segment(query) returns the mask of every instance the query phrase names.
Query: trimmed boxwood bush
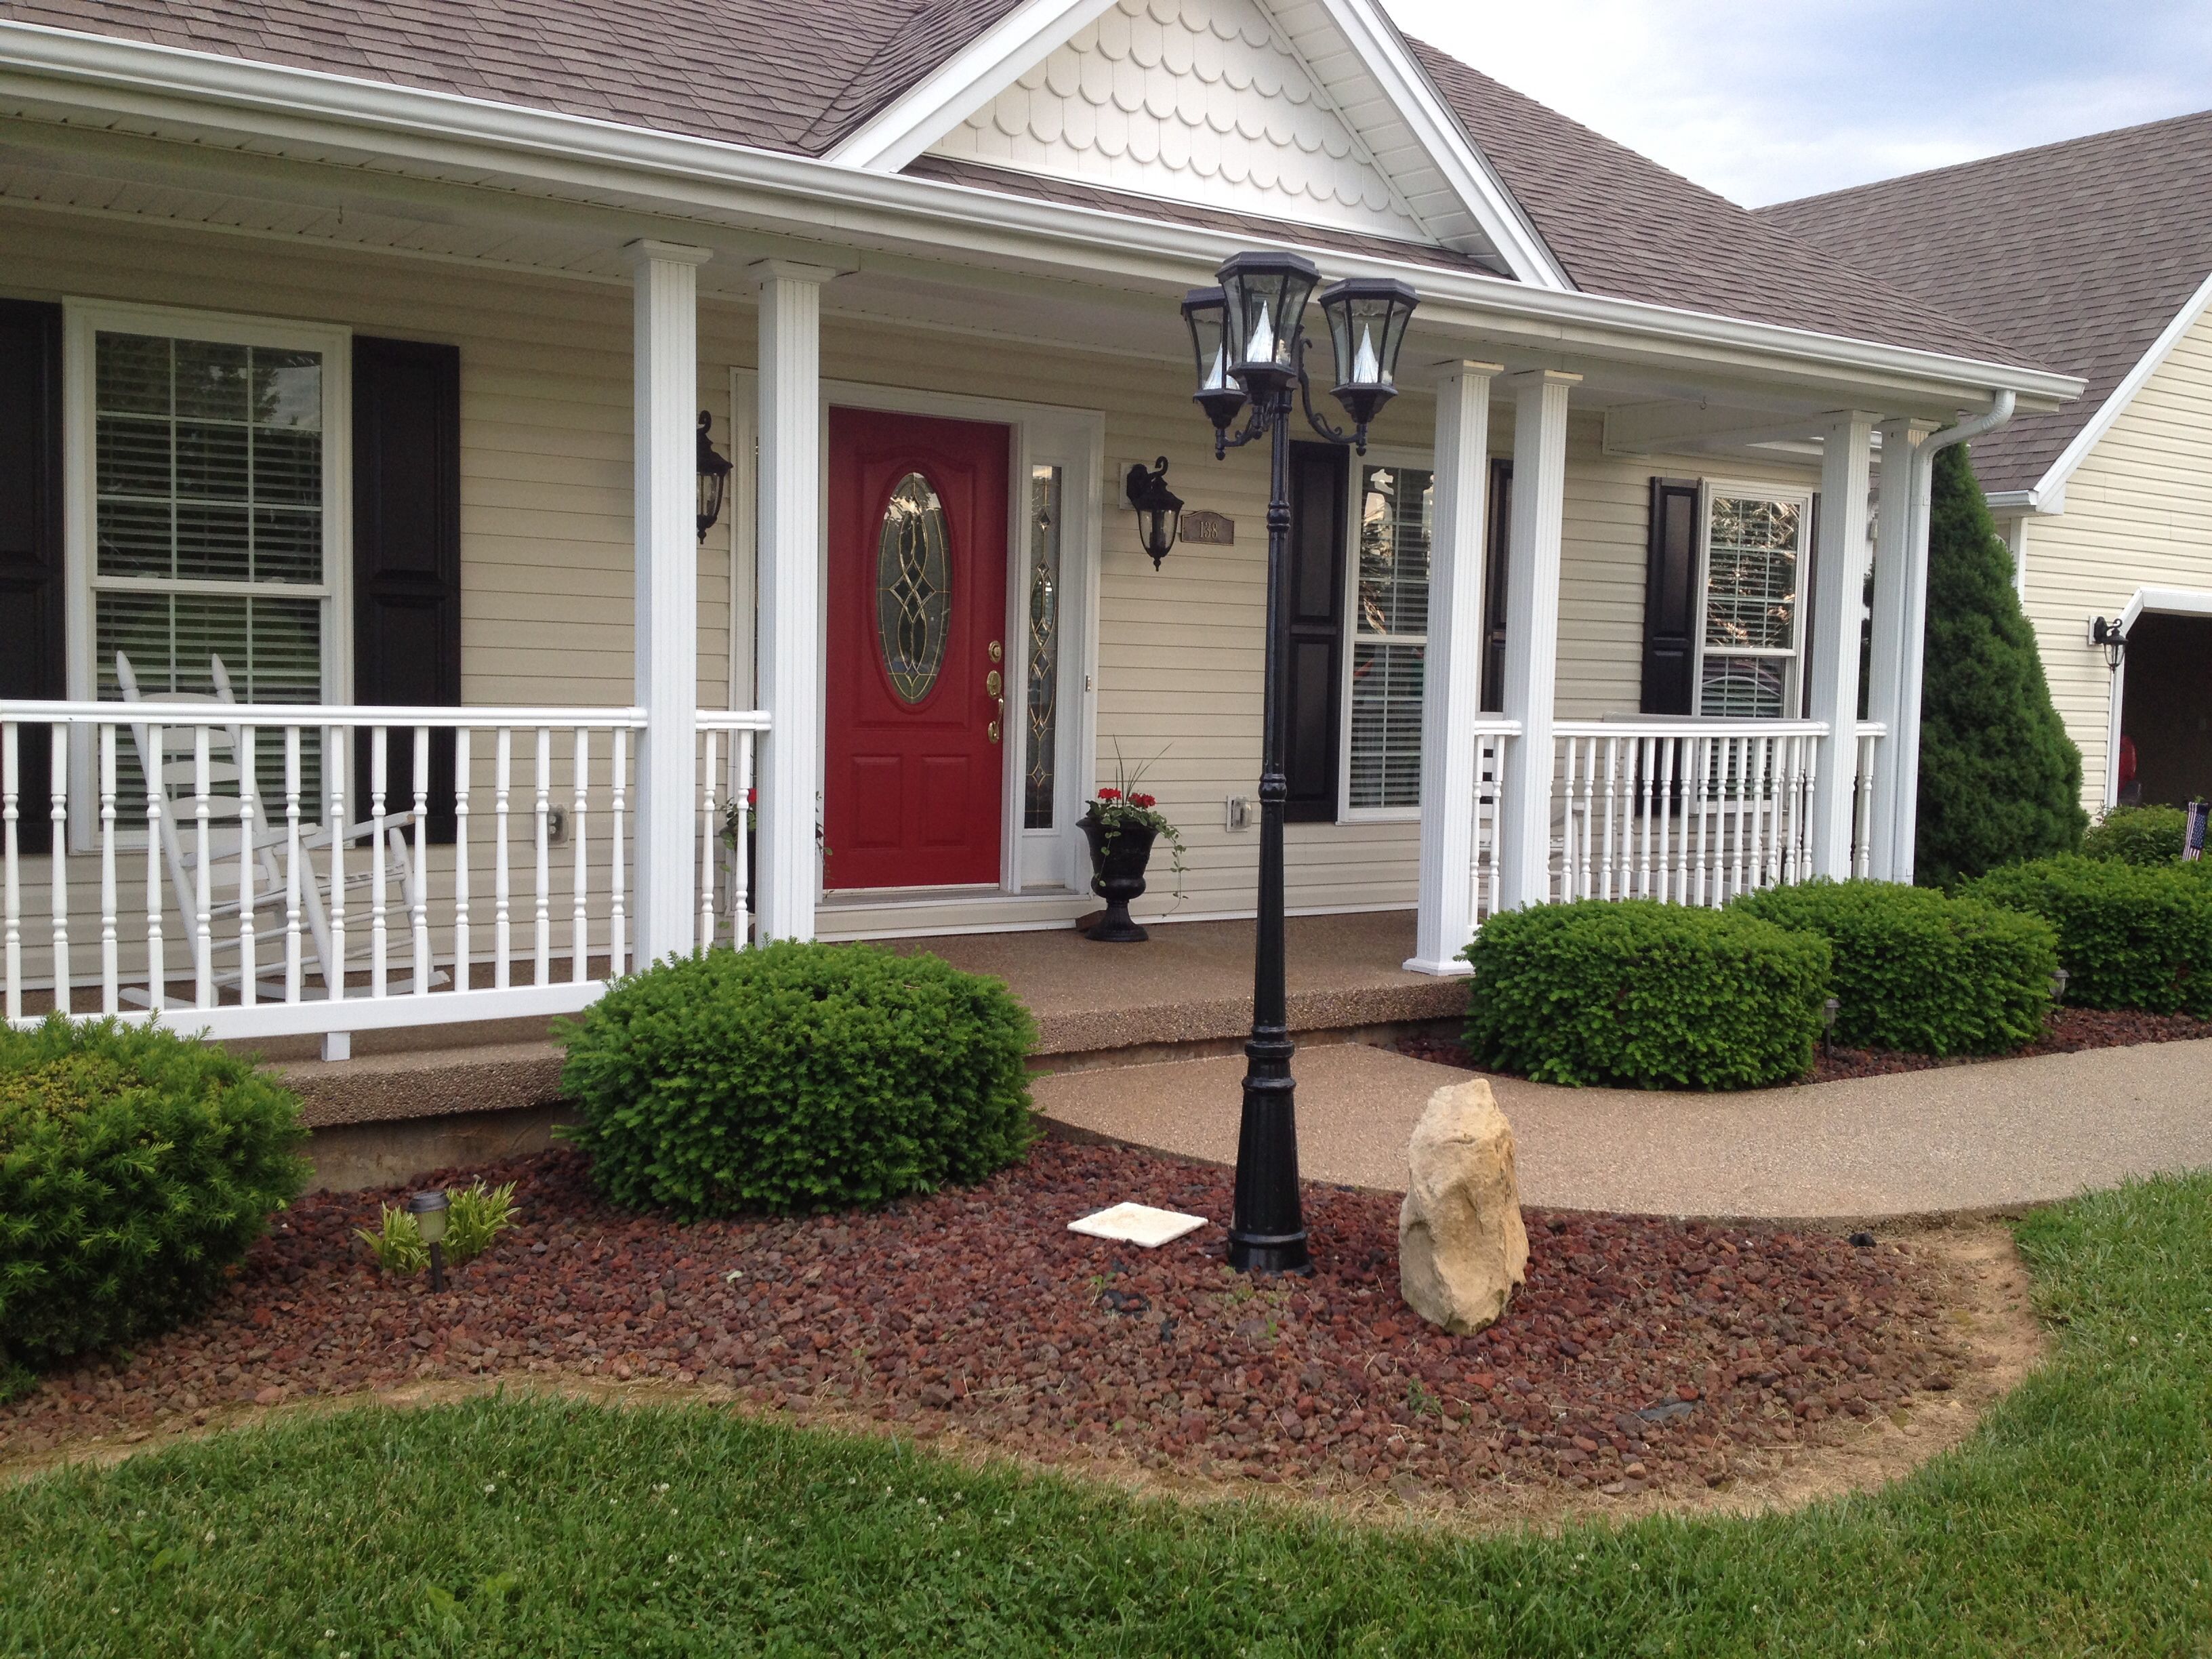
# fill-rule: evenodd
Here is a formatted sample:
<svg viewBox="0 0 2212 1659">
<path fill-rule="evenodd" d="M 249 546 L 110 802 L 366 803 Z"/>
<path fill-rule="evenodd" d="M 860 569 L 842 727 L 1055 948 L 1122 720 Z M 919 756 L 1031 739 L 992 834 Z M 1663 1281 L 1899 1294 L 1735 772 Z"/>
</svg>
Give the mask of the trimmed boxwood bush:
<svg viewBox="0 0 2212 1659">
<path fill-rule="evenodd" d="M 2086 1007 L 2186 1013 L 2212 1018 L 2212 882 L 2179 863 L 2158 868 L 2070 855 L 2002 868 L 1968 885 L 1965 892 L 2008 908 L 2041 915 L 2058 932 L 2060 963 L 2069 971 L 2065 1000 Z"/>
<path fill-rule="evenodd" d="M 1587 900 L 1534 908 L 1491 917 L 1464 955 L 1474 969 L 1466 1043 L 1480 1064 L 1551 1083 L 1727 1090 L 1786 1081 L 1810 1068 L 1830 974 L 1831 948 L 1818 935 L 1790 932 L 1753 915 L 1646 901 Z"/>
<path fill-rule="evenodd" d="M 2002 1053 L 2039 1036 L 2058 959 L 2057 933 L 2039 917 L 1897 883 L 1820 881 L 1746 895 L 1735 908 L 1790 929 L 1820 934 L 1833 949 L 1832 992 L 1839 1004 L 1836 1038 L 1850 1046 L 1947 1054 Z"/>
<path fill-rule="evenodd" d="M 576 1022 L 562 1022 L 564 1090 L 584 1114 L 570 1137 L 591 1153 L 597 1184 L 616 1203 L 694 1218 L 750 1212 L 788 1212 L 872 1206 L 950 1183 L 971 1183 L 1024 1157 L 1035 1135 L 1024 1060 L 1035 1034 L 1030 1015 L 999 981 L 961 972 L 929 954 L 902 955 L 871 946 L 784 941 L 749 951 L 720 949 L 659 963 L 617 984 Z"/>
<path fill-rule="evenodd" d="M 2084 835 L 2082 851 L 2087 857 L 2134 865 L 2154 866 L 2179 863 L 2185 830 L 2185 815 L 2182 809 L 2170 805 L 2113 807 Z"/>
<path fill-rule="evenodd" d="M 202 1308 L 265 1226 L 267 1217 L 300 1192 L 308 1176 L 296 1098 L 240 1057 L 160 1029 L 106 1022 L 76 1024 L 56 1016 L 26 1031 L 0 1028 L 0 1348 L 35 1366 L 170 1328 Z"/>
</svg>

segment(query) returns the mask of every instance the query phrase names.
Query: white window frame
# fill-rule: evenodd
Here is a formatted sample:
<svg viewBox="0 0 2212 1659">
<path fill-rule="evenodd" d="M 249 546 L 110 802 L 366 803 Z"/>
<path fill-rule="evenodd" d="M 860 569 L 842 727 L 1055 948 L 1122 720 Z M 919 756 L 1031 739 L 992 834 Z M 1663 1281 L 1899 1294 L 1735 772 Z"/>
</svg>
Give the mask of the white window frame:
<svg viewBox="0 0 2212 1659">
<path fill-rule="evenodd" d="M 1340 823 L 1418 823 L 1420 816 L 1419 803 L 1407 806 L 1358 807 L 1352 805 L 1353 667 L 1356 645 L 1363 641 L 1382 644 L 1421 644 L 1425 653 L 1429 635 L 1361 635 L 1358 624 L 1358 539 L 1364 493 L 1364 473 L 1370 467 L 1413 469 L 1435 474 L 1433 450 L 1372 443 L 1364 457 L 1351 452 L 1346 508 L 1343 623 L 1340 635 L 1339 763 L 1336 821 Z M 1435 552 L 1431 547 L 1431 589 Z"/>
<path fill-rule="evenodd" d="M 1739 479 L 1701 478 L 1692 688 L 1693 719 L 1796 718 L 1802 702 L 1806 614 L 1808 599 L 1805 586 L 1811 562 L 1814 493 L 1811 489 Z M 1722 495 L 1794 505 L 1800 509 L 1800 544 L 1796 569 L 1796 586 L 1792 610 L 1792 641 L 1789 647 L 1717 648 L 1712 654 L 1725 658 L 1760 657 L 1787 659 L 1781 712 L 1772 716 L 1705 716 L 1702 710 L 1708 605 L 1711 593 L 1711 528 L 1713 502 Z"/>
<path fill-rule="evenodd" d="M 131 580 L 96 577 L 94 550 L 96 520 L 96 335 L 109 331 L 319 352 L 324 362 L 322 533 L 325 580 L 320 585 L 286 585 L 288 597 L 319 599 L 324 608 L 321 657 L 321 702 L 332 705 L 348 701 L 351 662 L 351 329 L 342 325 L 70 297 L 64 301 L 64 464 L 66 669 L 69 698 L 86 702 L 97 698 L 94 592 L 100 587 L 130 588 Z M 89 852 L 94 845 L 89 732 L 80 726 L 73 731 L 70 817 L 71 849 Z M 145 831 L 118 829 L 118 845 L 143 845 Z M 204 583 L 205 590 L 227 593 L 240 584 Z M 188 591 L 170 581 L 162 592 Z"/>
</svg>

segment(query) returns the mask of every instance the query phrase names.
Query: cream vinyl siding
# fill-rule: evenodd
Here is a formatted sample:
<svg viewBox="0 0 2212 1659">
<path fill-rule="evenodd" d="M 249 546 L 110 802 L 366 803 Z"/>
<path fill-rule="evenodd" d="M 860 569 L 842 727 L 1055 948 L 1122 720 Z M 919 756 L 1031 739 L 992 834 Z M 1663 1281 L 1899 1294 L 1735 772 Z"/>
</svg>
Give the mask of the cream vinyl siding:
<svg viewBox="0 0 2212 1659">
<path fill-rule="evenodd" d="M 463 686 L 469 704 L 622 705 L 631 701 L 631 312 L 627 286 L 552 278 L 24 210 L 0 210 L 0 292 L 29 300 L 87 296 L 341 324 L 360 332 L 456 343 L 461 350 Z M 1255 793 L 1259 762 L 1267 454 L 1257 445 L 1215 462 L 1180 359 L 1081 355 L 838 317 L 823 321 L 823 376 L 1103 412 L 1103 500 L 1065 507 L 1100 514 L 1103 556 L 1095 575 L 1097 756 L 1066 757 L 1097 781 L 1112 778 L 1116 744 L 1183 832 L 1188 850 L 1180 898 L 1164 861 L 1139 914 L 1188 917 L 1249 913 L 1259 837 L 1224 829 L 1224 799 Z M 1712 470 L 1686 458 L 1602 456 L 1594 414 L 1571 422 L 1561 616 L 1559 715 L 1583 719 L 1638 707 L 1648 480 Z M 1295 824 L 1289 830 L 1289 904 L 1298 910 L 1411 907 L 1416 892 L 1417 823 Z M 1237 521 L 1233 546 L 1179 546 L 1158 572 L 1139 550 L 1120 482 L 1130 462 L 1164 455 L 1178 494 Z M 701 305 L 698 407 L 714 413 L 716 439 L 730 449 L 729 370 L 755 363 L 754 312 L 711 296 Z M 731 512 L 700 551 L 700 699 L 702 708 L 726 705 L 731 616 Z M 1420 451 L 1432 433 L 1433 401 L 1409 392 L 1380 418 L 1377 441 Z M 74 943 L 90 969 L 97 931 L 79 926 Z M 97 915 L 95 892 L 72 897 L 79 921 Z M 1492 429 L 1510 434 L 1510 401 L 1500 398 Z M 750 595 L 738 596 L 738 627 L 750 633 Z M 1777 480 L 1804 484 L 1806 469 L 1774 468 Z M 1730 478 L 1765 475 L 1731 460 Z"/>
<path fill-rule="evenodd" d="M 2212 311 L 2197 319 L 2067 483 L 2063 514 L 2028 518 L 2025 525 L 2025 608 L 2034 627 L 2056 707 L 2083 757 L 2083 805 L 2094 814 L 2103 811 L 2108 760 L 2111 679 L 2101 651 L 2088 644 L 2089 619 L 2100 614 L 2116 620 L 2137 588 L 2150 586 L 2212 590 Z"/>
</svg>

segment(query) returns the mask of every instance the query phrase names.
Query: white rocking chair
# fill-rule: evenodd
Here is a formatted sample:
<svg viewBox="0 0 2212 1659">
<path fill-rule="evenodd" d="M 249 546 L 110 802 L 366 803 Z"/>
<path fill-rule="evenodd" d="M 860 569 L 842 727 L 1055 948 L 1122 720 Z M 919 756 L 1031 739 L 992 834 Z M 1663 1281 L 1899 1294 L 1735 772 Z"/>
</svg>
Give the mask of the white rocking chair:
<svg viewBox="0 0 2212 1659">
<path fill-rule="evenodd" d="M 246 945 L 251 939 L 255 999 L 284 1000 L 289 896 L 283 854 L 292 840 L 281 797 L 271 811 L 257 779 L 248 779 L 239 758 L 246 747 L 240 726 L 208 728 L 206 779 L 201 782 L 197 726 L 161 726 L 156 756 L 151 721 L 131 726 L 133 743 L 148 790 L 160 796 L 159 833 L 173 900 L 183 921 L 189 962 L 198 949 L 201 859 L 196 845 L 199 790 L 204 787 L 210 828 L 206 856 L 212 952 L 234 952 L 238 966 L 210 975 L 217 996 L 245 987 Z M 318 992 L 309 992 L 304 960 L 301 996 L 326 998 L 350 966 L 373 964 L 366 903 L 346 902 L 350 936 L 339 962 L 327 899 L 332 826 L 301 824 L 299 833 L 299 903 L 322 983 Z M 380 847 L 373 820 L 349 824 L 341 832 L 347 845 L 368 839 L 371 846 L 344 870 L 346 893 L 370 888 L 380 874 L 398 896 L 386 902 L 387 921 L 396 912 L 400 935 L 408 936 L 422 876 L 414 866 L 407 836 L 418 815 L 410 810 L 385 814 Z M 126 654 L 117 652 L 117 676 L 125 702 L 149 706 L 235 703 L 228 669 L 218 655 L 210 658 L 216 694 L 143 694 Z M 240 893 L 241 846 L 250 800 L 255 828 L 246 842 L 246 892 Z M 123 995 L 141 1006 L 152 1001 L 149 992 L 132 988 Z M 403 946 L 401 972 L 412 976 L 413 955 Z M 431 967 L 428 983 L 446 984 L 447 975 Z M 190 848 L 183 832 L 187 824 L 195 830 Z M 328 763 L 344 765 L 350 757 L 337 755 Z M 281 754 L 282 732 L 271 733 Z"/>
</svg>

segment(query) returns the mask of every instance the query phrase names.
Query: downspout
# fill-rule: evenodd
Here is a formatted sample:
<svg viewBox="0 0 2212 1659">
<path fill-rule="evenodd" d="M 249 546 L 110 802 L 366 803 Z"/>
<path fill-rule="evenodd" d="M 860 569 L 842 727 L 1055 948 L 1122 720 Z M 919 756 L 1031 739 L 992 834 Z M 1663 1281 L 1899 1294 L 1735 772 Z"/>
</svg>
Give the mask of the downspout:
<svg viewBox="0 0 2212 1659">
<path fill-rule="evenodd" d="M 2005 425 L 2015 413 L 2016 396 L 2011 389 L 1996 389 L 1988 411 L 1931 434 L 1914 449 L 1909 472 L 1913 508 L 1907 543 L 1912 563 L 1905 586 L 1905 649 L 1901 652 L 1898 726 L 1891 744 L 1897 770 L 1893 804 L 1894 879 L 1909 884 L 1915 878 L 1917 812 L 1933 466 L 1937 451 L 1980 437 Z"/>
</svg>

